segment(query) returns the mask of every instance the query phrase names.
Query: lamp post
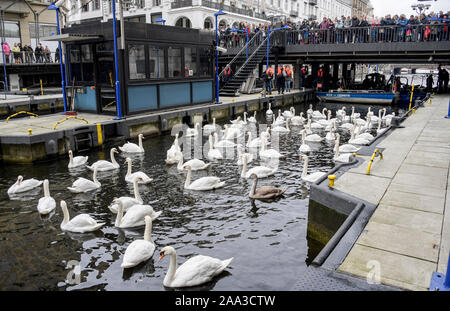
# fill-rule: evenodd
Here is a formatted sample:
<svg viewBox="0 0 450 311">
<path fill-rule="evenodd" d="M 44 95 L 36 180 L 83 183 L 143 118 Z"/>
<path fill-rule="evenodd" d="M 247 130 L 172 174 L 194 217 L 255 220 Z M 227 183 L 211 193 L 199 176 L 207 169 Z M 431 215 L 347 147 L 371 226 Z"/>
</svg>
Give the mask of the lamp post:
<svg viewBox="0 0 450 311">
<path fill-rule="evenodd" d="M 240 32 L 245 32 L 246 34 L 246 59 L 248 59 L 248 32 L 245 30 L 235 29 L 237 28 L 232 28 L 231 31 Z"/>
<path fill-rule="evenodd" d="M 59 55 L 60 63 L 60 67 L 62 83 L 63 100 L 64 106 L 64 111 L 66 114 L 67 110 L 66 89 L 65 82 L 64 65 L 62 55 L 62 51 L 61 42 L 62 41 L 58 40 Z M 52 3 L 52 4 L 46 8 L 49 10 L 55 10 L 56 12 L 57 28 L 57 35 L 61 35 L 60 34 L 59 11 L 60 1 Z M 36 29 L 36 33 L 40 30 Z"/>
<path fill-rule="evenodd" d="M 163 25 L 165 25 L 166 20 L 161 17 L 160 17 L 154 21 L 158 22 L 162 22 Z"/>
<path fill-rule="evenodd" d="M 219 101 L 219 82 L 218 63 L 218 49 L 217 51 L 218 43 L 218 16 L 226 14 L 226 13 L 221 10 L 217 11 L 219 12 L 214 13 L 215 19 L 216 36 L 216 40 L 215 44 L 216 48 L 216 64 L 215 68 L 216 74 L 216 102 L 218 105 Z"/>
<path fill-rule="evenodd" d="M 287 25 L 279 28 L 275 28 L 271 30 L 270 28 L 270 27 L 268 28 L 267 43 L 267 56 L 266 71 L 269 67 L 269 47 L 270 33 L 271 31 L 273 32 L 279 30 L 290 29 L 291 27 Z"/>
</svg>

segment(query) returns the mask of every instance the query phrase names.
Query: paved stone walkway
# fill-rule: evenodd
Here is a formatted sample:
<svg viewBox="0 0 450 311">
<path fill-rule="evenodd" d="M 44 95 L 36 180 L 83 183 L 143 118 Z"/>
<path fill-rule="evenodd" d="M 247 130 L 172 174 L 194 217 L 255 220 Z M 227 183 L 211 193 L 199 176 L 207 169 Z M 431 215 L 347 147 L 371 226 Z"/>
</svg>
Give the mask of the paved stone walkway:
<svg viewBox="0 0 450 311">
<path fill-rule="evenodd" d="M 431 104 L 419 109 L 401 124 L 406 128 L 399 128 L 394 131 L 376 147 L 385 148 L 382 160 L 378 156 L 372 165 L 370 175 L 366 175 L 369 158 L 361 166 L 349 170 L 336 181 L 336 189 L 377 205 L 376 210 L 355 244 L 338 270 L 366 278 L 369 272 L 375 272 L 374 264 L 379 267 L 381 283 L 412 290 L 428 290 L 432 274 L 435 270 L 445 274 L 450 247 L 450 119 L 443 118 L 448 114 L 449 96 L 434 96 Z"/>
</svg>

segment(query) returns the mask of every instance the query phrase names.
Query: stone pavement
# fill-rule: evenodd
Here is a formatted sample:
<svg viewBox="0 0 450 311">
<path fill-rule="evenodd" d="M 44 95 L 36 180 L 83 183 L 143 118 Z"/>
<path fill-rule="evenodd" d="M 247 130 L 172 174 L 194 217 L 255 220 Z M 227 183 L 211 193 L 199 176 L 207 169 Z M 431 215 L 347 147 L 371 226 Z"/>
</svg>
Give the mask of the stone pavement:
<svg viewBox="0 0 450 311">
<path fill-rule="evenodd" d="M 450 176 L 449 172 L 450 156 L 450 119 L 443 118 L 448 114 L 449 96 L 434 96 L 431 104 L 419 109 L 402 123 L 403 128 L 396 129 L 376 147 L 384 148 L 383 159 L 375 158 L 371 168 L 370 175 L 366 175 L 369 159 L 357 168 L 351 169 L 335 181 L 336 189 L 377 205 L 377 208 L 355 244 L 338 270 L 366 278 L 369 272 L 374 272 L 374 264 L 378 265 L 381 283 L 412 290 L 428 290 L 433 271 L 437 271 L 445 274 L 450 247 Z"/>
</svg>

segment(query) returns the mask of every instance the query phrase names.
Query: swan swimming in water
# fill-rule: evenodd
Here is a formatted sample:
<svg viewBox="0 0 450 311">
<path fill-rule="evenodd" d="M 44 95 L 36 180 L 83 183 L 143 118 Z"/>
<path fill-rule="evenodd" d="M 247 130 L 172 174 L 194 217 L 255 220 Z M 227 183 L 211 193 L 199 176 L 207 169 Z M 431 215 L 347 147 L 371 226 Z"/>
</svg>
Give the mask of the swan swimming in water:
<svg viewBox="0 0 450 311">
<path fill-rule="evenodd" d="M 144 217 L 145 225 L 144 239 L 140 240 L 134 240 L 127 248 L 125 252 L 121 266 L 123 268 L 130 268 L 135 266 L 141 263 L 146 261 L 151 258 L 155 250 L 155 244 L 151 238 L 152 224 L 152 218 L 148 215 Z"/>
<path fill-rule="evenodd" d="M 74 183 L 73 181 L 72 187 L 67 187 L 68 190 L 73 193 L 82 193 L 92 191 L 97 189 L 101 187 L 101 183 L 97 180 L 97 176 L 98 168 L 94 167 L 93 177 L 92 181 L 82 177 L 79 177 Z"/>
<path fill-rule="evenodd" d="M 199 255 L 190 258 L 184 263 L 181 266 L 177 267 L 177 257 L 175 249 L 169 245 L 161 249 L 159 260 L 161 260 L 165 255 L 170 255 L 170 261 L 169 268 L 162 284 L 167 287 L 187 287 L 200 285 L 210 281 L 216 276 L 220 274 L 230 264 L 234 257 L 224 260 L 222 260 L 207 256 Z"/>
<path fill-rule="evenodd" d="M 111 162 L 104 160 L 99 160 L 94 163 L 90 166 L 87 166 L 92 172 L 96 167 L 98 171 L 105 171 L 112 170 L 120 168 L 120 166 L 116 161 L 114 155 L 114 154 L 118 152 L 116 148 L 111 148 L 110 153 Z"/>
<path fill-rule="evenodd" d="M 221 182 L 219 177 L 211 176 L 202 177 L 198 179 L 191 183 L 191 174 L 192 168 L 188 165 L 183 168 L 183 171 L 187 170 L 188 171 L 186 179 L 184 186 L 185 189 L 194 190 L 204 191 L 209 190 L 214 190 L 225 186 L 225 182 Z"/>
<path fill-rule="evenodd" d="M 223 156 L 219 150 L 214 148 L 213 142 L 212 139 L 213 139 L 211 133 L 209 136 L 209 147 L 208 154 L 207 156 L 210 161 L 218 160 L 222 160 L 223 158 Z"/>
<path fill-rule="evenodd" d="M 301 161 L 304 157 L 304 163 L 301 179 L 307 182 L 313 183 L 326 174 L 325 172 L 315 172 L 308 175 L 307 173 L 309 161 L 309 157 L 306 155 L 300 155 L 300 159 Z"/>
<path fill-rule="evenodd" d="M 299 146 L 299 151 L 302 153 L 307 153 L 311 152 L 311 147 L 305 142 L 306 134 L 305 130 L 304 129 L 300 132 L 302 136 L 302 139 L 301 137 L 302 143 L 300 147 Z"/>
<path fill-rule="evenodd" d="M 125 177 L 125 181 L 133 183 L 136 178 L 136 177 L 140 177 L 139 182 L 139 183 L 143 184 L 147 184 L 153 181 L 153 179 L 148 176 L 148 175 L 141 171 L 139 171 L 132 173 L 132 162 L 131 158 L 127 157 L 126 159 L 127 165 L 127 172 Z"/>
<path fill-rule="evenodd" d="M 123 145 L 124 146 L 119 146 L 119 148 L 122 152 L 129 153 L 144 153 L 145 151 L 143 147 L 142 141 L 144 138 L 143 134 L 139 134 L 138 137 L 138 146 L 137 144 L 128 142 Z"/>
<path fill-rule="evenodd" d="M 165 162 L 168 165 L 175 164 L 179 162 L 179 159 L 181 155 L 182 157 L 181 150 L 181 149 L 178 143 L 178 132 L 175 136 L 175 139 L 171 147 L 167 150 L 167 154 Z"/>
<path fill-rule="evenodd" d="M 63 213 L 64 217 L 60 227 L 63 231 L 67 231 L 79 233 L 91 232 L 100 229 L 105 223 L 97 223 L 97 221 L 93 219 L 90 215 L 86 214 L 80 214 L 71 219 L 70 218 L 69 213 L 66 202 L 62 200 L 60 203 Z"/>
<path fill-rule="evenodd" d="M 69 157 L 69 162 L 68 167 L 69 169 L 78 167 L 82 166 L 86 164 L 88 160 L 88 156 L 79 156 L 73 157 L 73 153 L 72 150 L 70 150 L 68 151 Z"/>
<path fill-rule="evenodd" d="M 52 211 L 56 208 L 56 202 L 53 197 L 50 196 L 49 186 L 49 182 L 46 178 L 43 182 L 44 193 L 44 197 L 40 198 L 37 207 L 39 213 L 43 215 L 49 214 Z"/>
<path fill-rule="evenodd" d="M 264 178 L 269 176 L 274 175 L 277 170 L 276 168 L 274 169 L 268 167 L 262 166 L 258 166 L 254 167 L 247 171 L 247 166 L 248 160 L 246 155 L 244 155 L 243 158 L 243 165 L 241 173 L 241 177 L 243 178 L 247 178 L 248 180 L 252 174 L 256 174 L 259 178 Z"/>
<path fill-rule="evenodd" d="M 143 204 L 143 201 L 141 197 L 139 192 L 138 183 L 141 179 L 138 175 L 133 181 L 134 198 L 130 197 L 121 197 L 120 196 L 119 201 L 120 199 L 123 205 L 123 211 L 126 212 L 131 206 L 139 204 Z M 111 204 L 108 207 L 111 212 L 115 214 L 118 212 L 119 206 L 118 204 L 114 203 L 115 198 Z"/>
<path fill-rule="evenodd" d="M 23 176 L 19 175 L 16 182 L 7 190 L 7 193 L 10 194 L 22 193 L 30 190 L 40 186 L 41 184 L 42 186 L 43 181 L 40 181 L 33 178 L 25 180 L 23 180 Z"/>
<path fill-rule="evenodd" d="M 119 206 L 118 211 L 115 222 L 115 226 L 121 228 L 128 228 L 141 226 L 145 224 L 144 217 L 149 215 L 154 221 L 162 213 L 161 211 L 155 212 L 151 206 L 147 205 L 137 204 L 130 207 L 127 211 L 125 215 L 123 215 L 123 204 L 121 199 L 115 199 L 113 202 Z"/>
<path fill-rule="evenodd" d="M 182 156 L 179 160 L 177 167 L 177 169 L 181 171 L 182 170 L 187 166 L 189 165 L 190 166 L 192 170 L 203 170 L 209 167 L 211 163 L 206 163 L 203 161 L 195 158 L 188 161 L 183 164 L 183 158 Z"/>
<path fill-rule="evenodd" d="M 272 186 L 263 186 L 257 189 L 257 185 L 258 179 L 257 175 L 253 173 L 254 174 L 251 174 L 250 178 L 254 179 L 254 181 L 249 194 L 249 197 L 253 199 L 264 200 L 268 200 L 277 198 L 281 196 L 286 190 L 287 189 L 282 189 Z"/>
<path fill-rule="evenodd" d="M 335 153 L 333 159 L 336 162 L 347 163 L 353 160 L 354 156 L 353 153 L 346 153 L 340 154 L 339 147 L 340 140 L 340 136 L 339 133 L 336 133 L 335 148 L 334 146 Z"/>
</svg>

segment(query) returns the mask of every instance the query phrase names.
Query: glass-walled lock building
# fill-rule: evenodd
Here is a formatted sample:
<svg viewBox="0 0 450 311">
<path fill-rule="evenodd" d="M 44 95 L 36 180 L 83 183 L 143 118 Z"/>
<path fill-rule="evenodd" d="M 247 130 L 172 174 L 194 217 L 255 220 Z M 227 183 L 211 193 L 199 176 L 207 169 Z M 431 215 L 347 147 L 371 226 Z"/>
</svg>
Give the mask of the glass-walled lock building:
<svg viewBox="0 0 450 311">
<path fill-rule="evenodd" d="M 213 34 L 196 29 L 130 22 L 124 22 L 124 49 L 119 49 L 119 73 L 121 89 L 122 114 L 128 115 L 165 108 L 205 103 L 214 101 L 214 76 L 213 59 L 214 55 Z M 66 63 L 68 95 L 74 94 L 75 110 L 99 113 L 116 114 L 114 50 L 112 22 L 87 22 L 66 28 L 62 31 L 66 45 Z M 120 23 L 117 23 L 117 33 L 120 34 Z"/>
</svg>

